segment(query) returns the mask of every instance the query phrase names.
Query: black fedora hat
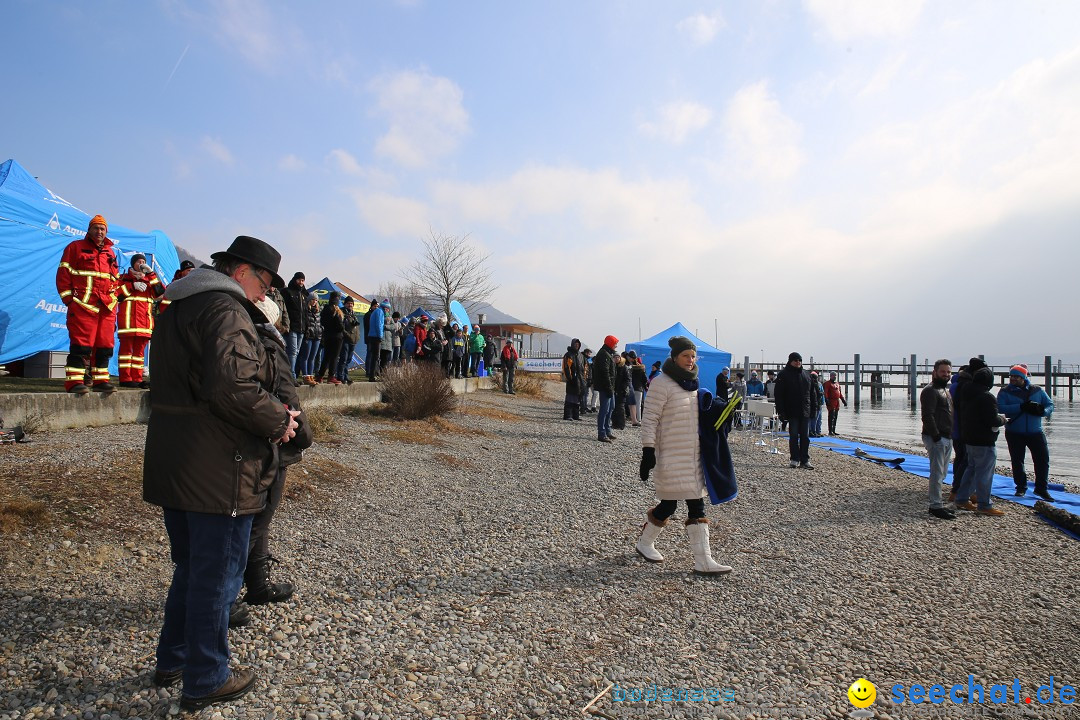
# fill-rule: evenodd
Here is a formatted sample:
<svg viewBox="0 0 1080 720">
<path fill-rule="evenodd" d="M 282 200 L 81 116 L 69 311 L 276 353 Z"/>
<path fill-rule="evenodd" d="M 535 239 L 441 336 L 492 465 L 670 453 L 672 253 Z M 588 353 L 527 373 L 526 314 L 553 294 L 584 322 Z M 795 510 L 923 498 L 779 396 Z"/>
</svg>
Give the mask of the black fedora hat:
<svg viewBox="0 0 1080 720">
<path fill-rule="evenodd" d="M 211 259 L 215 260 L 230 257 L 249 263 L 270 272 L 273 278 L 272 286 L 280 289 L 286 287 L 283 279 L 278 273 L 281 258 L 280 253 L 267 243 L 259 239 L 249 236 L 237 236 L 227 250 L 212 254 Z"/>
</svg>

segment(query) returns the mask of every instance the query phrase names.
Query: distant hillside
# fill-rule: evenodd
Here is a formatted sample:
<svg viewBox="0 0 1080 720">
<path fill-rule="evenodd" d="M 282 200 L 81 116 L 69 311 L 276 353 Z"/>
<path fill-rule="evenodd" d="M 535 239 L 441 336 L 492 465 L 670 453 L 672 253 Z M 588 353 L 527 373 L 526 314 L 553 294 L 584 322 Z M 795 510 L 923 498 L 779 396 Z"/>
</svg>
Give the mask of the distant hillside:
<svg viewBox="0 0 1080 720">
<path fill-rule="evenodd" d="M 175 245 L 176 251 L 181 263 L 187 260 L 189 260 L 194 263 L 196 267 L 200 267 L 209 263 L 198 258 L 187 251 L 179 245 Z"/>
</svg>

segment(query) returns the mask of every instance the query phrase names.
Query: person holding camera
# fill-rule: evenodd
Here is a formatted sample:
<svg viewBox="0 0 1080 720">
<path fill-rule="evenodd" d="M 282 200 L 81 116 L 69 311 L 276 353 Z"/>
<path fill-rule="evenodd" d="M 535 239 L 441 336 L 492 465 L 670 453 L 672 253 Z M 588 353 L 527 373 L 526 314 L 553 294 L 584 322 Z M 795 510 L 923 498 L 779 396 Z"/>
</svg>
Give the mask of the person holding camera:
<svg viewBox="0 0 1080 720">
<path fill-rule="evenodd" d="M 1048 502 L 1054 502 L 1054 498 L 1048 493 L 1049 465 L 1049 452 L 1046 438 L 1042 425 L 1042 420 L 1051 416 L 1054 409 L 1054 402 L 1042 388 L 1031 384 L 1027 365 L 1018 364 L 1011 367 L 1009 374 L 1009 385 L 1000 390 L 997 397 L 999 410 L 1006 416 L 1005 435 L 1011 461 L 1013 477 L 1016 488 L 1015 496 L 1025 496 L 1027 487 L 1027 475 L 1025 469 L 1026 452 L 1031 451 L 1035 474 L 1035 495 Z"/>
</svg>

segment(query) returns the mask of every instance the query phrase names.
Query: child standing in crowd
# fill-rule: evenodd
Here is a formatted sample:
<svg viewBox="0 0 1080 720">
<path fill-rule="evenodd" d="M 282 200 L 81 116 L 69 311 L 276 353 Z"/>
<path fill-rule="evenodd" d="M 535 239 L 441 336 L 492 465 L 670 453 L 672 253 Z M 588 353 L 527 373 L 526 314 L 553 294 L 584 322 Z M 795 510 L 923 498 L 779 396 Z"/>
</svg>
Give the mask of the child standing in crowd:
<svg viewBox="0 0 1080 720">
<path fill-rule="evenodd" d="M 676 510 L 679 500 L 685 501 L 687 508 L 686 532 L 694 557 L 694 574 L 717 575 L 731 572 L 732 568 L 715 562 L 711 555 L 708 521 L 705 516 L 704 499 L 707 495 L 699 437 L 698 371 L 695 345 L 686 337 L 674 336 L 669 339 L 670 356 L 663 364 L 661 373 L 651 383 L 642 428 L 642 457 L 639 474 L 644 482 L 652 469 L 656 469 L 654 483 L 659 503 L 649 511 L 636 546 L 637 552 L 649 562 L 661 562 L 665 559 L 656 549 L 654 543 Z"/>
<path fill-rule="evenodd" d="M 459 327 L 456 331 L 452 341 L 452 347 L 451 370 L 454 378 L 459 379 L 462 377 L 462 362 L 465 355 L 465 338 L 461 329 Z"/>
</svg>

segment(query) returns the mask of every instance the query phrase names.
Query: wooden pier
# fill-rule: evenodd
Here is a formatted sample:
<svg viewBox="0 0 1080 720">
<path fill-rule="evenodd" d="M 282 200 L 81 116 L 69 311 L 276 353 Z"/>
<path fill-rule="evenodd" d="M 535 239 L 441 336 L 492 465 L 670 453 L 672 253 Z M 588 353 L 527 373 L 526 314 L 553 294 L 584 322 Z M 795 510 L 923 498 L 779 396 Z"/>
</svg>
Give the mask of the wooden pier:
<svg viewBox="0 0 1080 720">
<path fill-rule="evenodd" d="M 804 359 L 803 367 L 809 370 L 817 371 L 823 382 L 828 380 L 829 372 L 836 372 L 845 394 L 857 410 L 863 390 L 868 391 L 871 401 L 881 400 L 885 390 L 907 390 L 913 407 L 917 404 L 919 392 L 931 380 L 934 359 L 925 359 L 921 363 L 913 353 L 905 363 L 864 363 L 857 353 L 851 362 L 825 363 Z M 1069 401 L 1073 402 L 1075 390 L 1080 384 L 1080 365 L 1053 364 L 1051 356 L 1046 356 L 1041 366 L 1028 364 L 1032 384 L 1040 386 L 1052 397 L 1059 393 L 1066 394 Z M 745 357 L 742 369 L 748 378 L 750 370 L 757 370 L 764 379 L 769 369 L 778 372 L 787 363 L 764 363 L 759 367 L 750 363 L 749 357 Z M 988 366 L 997 377 L 1000 388 L 1007 385 L 1010 366 Z M 962 359 L 952 366 L 954 372 L 967 361 Z"/>
</svg>

